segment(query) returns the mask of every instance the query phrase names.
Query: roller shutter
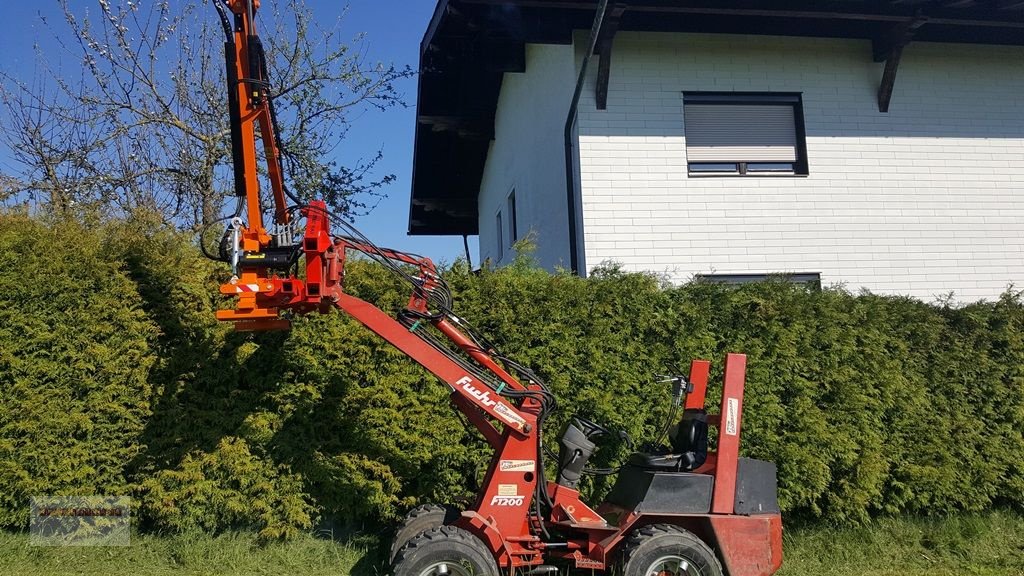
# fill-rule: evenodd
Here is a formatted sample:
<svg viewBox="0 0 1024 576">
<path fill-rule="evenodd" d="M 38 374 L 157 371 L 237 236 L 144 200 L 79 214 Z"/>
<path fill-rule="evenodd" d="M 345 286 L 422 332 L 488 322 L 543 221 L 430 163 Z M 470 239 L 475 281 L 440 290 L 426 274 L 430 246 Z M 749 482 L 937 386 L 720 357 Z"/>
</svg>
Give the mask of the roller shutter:
<svg viewBox="0 0 1024 576">
<path fill-rule="evenodd" d="M 758 162 L 771 163 L 798 162 L 797 139 L 794 107 L 790 105 L 747 105 L 685 104 L 684 109 L 685 136 L 688 163 L 754 163 Z"/>
</svg>

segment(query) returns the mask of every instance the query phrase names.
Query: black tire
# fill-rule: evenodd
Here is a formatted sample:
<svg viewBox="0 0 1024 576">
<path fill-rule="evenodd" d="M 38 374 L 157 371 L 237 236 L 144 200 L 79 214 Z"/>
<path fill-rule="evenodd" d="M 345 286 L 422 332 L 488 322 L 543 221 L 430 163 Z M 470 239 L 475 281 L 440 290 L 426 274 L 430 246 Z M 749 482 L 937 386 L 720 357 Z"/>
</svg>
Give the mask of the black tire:
<svg viewBox="0 0 1024 576">
<path fill-rule="evenodd" d="M 430 529 L 450 524 L 460 517 L 460 512 L 456 508 L 431 504 L 426 504 L 412 509 L 395 531 L 389 554 L 389 565 L 394 563 L 395 558 L 400 549 L 410 540 L 417 535 Z"/>
<path fill-rule="evenodd" d="M 491 552 L 475 535 L 454 526 L 442 526 L 427 530 L 412 538 L 398 551 L 391 570 L 391 576 L 439 576 L 443 574 L 451 576 L 498 576 L 497 565 Z"/>
<path fill-rule="evenodd" d="M 653 574 L 679 576 L 723 576 L 723 571 L 720 563 L 712 550 L 700 539 L 692 533 L 676 526 L 665 524 L 656 524 L 637 529 L 628 536 L 619 555 L 619 573 L 624 576 L 649 576 Z"/>
</svg>

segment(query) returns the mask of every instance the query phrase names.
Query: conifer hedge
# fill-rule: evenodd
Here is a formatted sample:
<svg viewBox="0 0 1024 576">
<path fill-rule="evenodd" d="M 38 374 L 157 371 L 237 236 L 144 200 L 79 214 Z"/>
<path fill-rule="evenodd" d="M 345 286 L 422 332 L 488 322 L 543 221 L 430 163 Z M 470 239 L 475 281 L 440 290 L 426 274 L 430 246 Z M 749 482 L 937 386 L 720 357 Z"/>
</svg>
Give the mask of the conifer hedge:
<svg viewBox="0 0 1024 576">
<path fill-rule="evenodd" d="M 148 218 L 101 224 L 52 223 L 10 213 L 0 217 L 0 525 L 23 527 L 31 495 L 69 493 L 132 494 L 138 501 L 142 528 L 153 530 L 256 528 L 267 538 L 287 537 L 324 521 L 339 524 L 392 520 L 419 502 L 464 502 L 480 482 L 490 451 L 450 407 L 445 387 L 376 336 L 340 314 L 300 318 L 290 333 L 235 335 L 213 319 L 224 271 L 201 257 L 189 239 Z M 458 263 L 446 271 L 459 310 L 507 354 L 536 369 L 560 398 L 545 440 L 553 449 L 561 426 L 574 412 L 626 431 L 639 440 L 653 440 L 663 423 L 668 391 L 652 377 L 699 357 L 714 360 L 718 382 L 723 354 L 732 350 L 748 354 L 744 452 L 779 464 L 781 501 L 788 519 L 863 520 L 871 515 L 979 510 L 998 505 L 1024 506 L 1024 297 L 1011 289 L 998 301 L 958 307 L 830 289 L 818 290 L 778 281 L 733 288 L 704 283 L 667 287 L 653 277 L 602 268 L 587 279 L 536 270 L 524 260 L 508 268 L 474 274 Z M 401 307 L 408 290 L 370 263 L 352 261 L 346 289 L 391 311 Z M 609 443 L 598 456 L 599 464 L 614 465 L 628 448 Z M 599 499 L 611 480 L 597 478 L 584 485 L 587 495 Z"/>
<path fill-rule="evenodd" d="M 100 233 L 72 223 L 42 223 L 16 213 L 0 218 L 0 525 L 20 526 L 28 523 L 28 500 L 34 495 L 59 494 L 124 494 L 130 487 L 125 465 L 140 452 L 139 437 L 150 414 L 151 387 L 148 378 L 155 356 L 151 345 L 156 335 L 155 324 L 147 317 L 137 288 L 118 263 L 104 254 Z"/>
</svg>

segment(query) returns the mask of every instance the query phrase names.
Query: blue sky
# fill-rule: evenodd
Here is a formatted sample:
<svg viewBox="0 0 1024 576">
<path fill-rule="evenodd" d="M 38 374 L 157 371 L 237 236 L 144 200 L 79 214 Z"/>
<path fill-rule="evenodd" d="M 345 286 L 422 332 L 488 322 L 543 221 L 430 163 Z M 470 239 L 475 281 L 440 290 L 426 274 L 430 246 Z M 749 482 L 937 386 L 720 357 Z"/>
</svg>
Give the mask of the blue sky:
<svg viewBox="0 0 1024 576">
<path fill-rule="evenodd" d="M 416 78 L 403 81 L 399 87 L 410 107 L 381 113 L 366 113 L 357 120 L 339 154 L 341 162 L 371 155 L 381 148 L 385 151 L 379 172 L 395 174 L 398 180 L 383 190 L 387 196 L 371 214 L 358 218 L 355 224 L 374 241 L 385 246 L 413 251 L 437 260 L 450 261 L 464 253 L 462 237 L 411 237 L 406 234 L 411 178 L 415 117 Z M 367 33 L 369 59 L 417 67 L 419 44 L 435 6 L 434 0 L 352 0 L 342 28 L 342 37 L 353 37 L 360 33 Z M 41 0 L 37 2 L 4 1 L 0 23 L 0 66 L 10 72 L 31 77 L 35 64 L 34 45 L 38 42 L 44 46 L 52 40 L 52 30 L 40 22 L 41 17 L 48 17 L 57 29 L 63 23 L 57 0 Z M 306 0 L 317 16 L 330 23 L 343 13 L 346 3 L 335 0 Z M 73 5 L 88 8 L 98 5 L 98 0 L 72 0 Z M 471 237 L 470 244 L 475 265 L 477 261 L 476 239 Z M 281 0 L 262 0 L 266 3 Z M 210 17 L 215 17 L 211 6 Z"/>
</svg>

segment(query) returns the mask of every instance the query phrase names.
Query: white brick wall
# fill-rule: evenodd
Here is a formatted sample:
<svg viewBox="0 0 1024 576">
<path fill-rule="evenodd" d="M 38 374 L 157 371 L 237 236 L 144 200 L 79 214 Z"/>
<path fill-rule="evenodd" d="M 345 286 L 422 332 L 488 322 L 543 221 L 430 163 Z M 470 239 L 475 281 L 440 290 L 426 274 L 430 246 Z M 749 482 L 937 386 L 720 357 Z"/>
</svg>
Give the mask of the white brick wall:
<svg viewBox="0 0 1024 576">
<path fill-rule="evenodd" d="M 580 111 L 580 165 L 586 266 L 614 259 L 629 269 L 666 272 L 679 281 L 700 273 L 821 272 L 823 281 L 885 293 L 908 294 L 927 300 L 953 290 L 962 301 L 996 297 L 1012 281 L 1024 286 L 1024 49 L 916 43 L 904 52 L 889 115 L 878 112 L 876 94 L 883 65 L 872 63 L 870 43 L 861 41 L 673 34 L 621 33 L 615 41 L 607 111 L 596 111 L 592 88 L 586 90 Z M 803 95 L 810 177 L 688 177 L 682 114 L 682 91 L 800 91 Z M 564 194 L 555 192 L 563 210 L 551 223 L 564 235 Z M 482 207 L 481 235 L 490 217 Z M 564 92 L 563 80 L 548 79 Z M 503 143 L 500 123 L 496 148 Z"/>
<path fill-rule="evenodd" d="M 508 238 L 507 198 L 511 189 L 516 188 L 518 229 L 520 239 L 531 233 L 536 246 L 535 259 L 546 268 L 569 267 L 568 224 L 564 169 L 565 163 L 563 129 L 577 74 L 571 48 L 566 46 L 527 45 L 527 72 L 505 74 L 498 103 L 494 141 L 489 151 L 482 181 L 479 199 L 480 257 L 500 266 L 511 262 L 514 254 Z M 499 210 L 503 213 L 504 254 L 498 254 L 496 215 Z"/>
</svg>

